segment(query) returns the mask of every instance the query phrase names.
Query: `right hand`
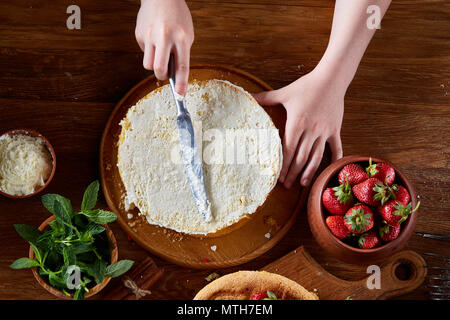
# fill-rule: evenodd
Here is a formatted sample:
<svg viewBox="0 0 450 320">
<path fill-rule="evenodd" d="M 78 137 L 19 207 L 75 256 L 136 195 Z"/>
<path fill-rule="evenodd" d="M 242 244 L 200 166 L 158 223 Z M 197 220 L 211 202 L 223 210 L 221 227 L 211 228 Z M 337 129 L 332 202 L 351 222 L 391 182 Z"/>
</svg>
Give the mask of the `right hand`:
<svg viewBox="0 0 450 320">
<path fill-rule="evenodd" d="M 194 39 L 194 32 L 191 14 L 184 0 L 141 0 L 141 6 L 137 18 L 135 33 L 137 41 L 141 49 L 144 53 L 143 63 L 144 69 L 153 70 L 156 77 L 160 80 L 164 80 L 168 78 L 168 67 L 170 54 L 173 53 L 175 58 L 176 92 L 183 96 L 186 94 L 189 74 L 190 54 L 190 49 Z"/>
</svg>

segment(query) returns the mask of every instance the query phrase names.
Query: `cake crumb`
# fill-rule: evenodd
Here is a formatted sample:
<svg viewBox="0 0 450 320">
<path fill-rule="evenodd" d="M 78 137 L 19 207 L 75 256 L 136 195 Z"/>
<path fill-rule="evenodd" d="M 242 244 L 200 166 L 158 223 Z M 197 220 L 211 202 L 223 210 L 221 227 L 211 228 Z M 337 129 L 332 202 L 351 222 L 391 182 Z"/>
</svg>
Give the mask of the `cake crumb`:
<svg viewBox="0 0 450 320">
<path fill-rule="evenodd" d="M 133 220 L 133 214 L 128 213 L 127 216 L 127 218 L 131 220 L 132 218 Z"/>
<path fill-rule="evenodd" d="M 271 238 L 271 236 L 270 232 L 269 232 L 264 235 L 267 239 L 269 239 Z"/>
<path fill-rule="evenodd" d="M 210 282 L 214 280 L 219 278 L 221 276 L 217 273 L 215 272 L 213 273 L 212 273 L 205 278 L 206 281 Z"/>
<path fill-rule="evenodd" d="M 216 251 L 217 249 L 217 247 L 218 246 L 214 245 L 210 247 L 212 251 Z"/>
</svg>

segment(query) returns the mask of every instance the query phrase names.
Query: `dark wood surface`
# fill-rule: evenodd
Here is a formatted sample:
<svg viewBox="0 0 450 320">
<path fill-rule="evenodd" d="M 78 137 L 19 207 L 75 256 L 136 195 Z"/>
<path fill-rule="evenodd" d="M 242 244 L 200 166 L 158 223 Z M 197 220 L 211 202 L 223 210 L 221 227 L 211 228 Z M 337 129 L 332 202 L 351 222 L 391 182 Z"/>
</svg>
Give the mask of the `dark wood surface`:
<svg viewBox="0 0 450 320">
<path fill-rule="evenodd" d="M 79 205 L 84 188 L 98 176 L 98 149 L 102 132 L 115 103 L 135 84 L 151 73 L 142 69 L 142 55 L 134 39 L 135 18 L 138 8 L 138 0 L 74 1 L 82 9 L 82 30 L 66 30 L 66 9 L 73 1 L 33 1 L 17 0 L 0 2 L 0 131 L 20 127 L 32 128 L 44 134 L 54 146 L 58 164 L 55 176 L 47 191 L 61 193 Z M 388 159 L 400 167 L 411 180 L 422 200 L 416 231 L 450 235 L 450 166 L 449 162 L 450 110 L 450 4 L 445 0 L 409 0 L 393 2 L 366 53 L 346 96 L 342 136 L 345 154 L 371 154 Z M 192 52 L 192 63 L 225 64 L 243 69 L 259 77 L 275 88 L 284 86 L 314 68 L 326 47 L 333 11 L 333 1 L 230 0 L 226 1 L 198 0 L 188 2 L 194 21 L 196 37 Z M 41 205 L 39 197 L 17 200 L 1 197 L 0 205 L 0 299 L 50 299 L 54 298 L 40 287 L 29 270 L 13 271 L 8 266 L 15 259 L 27 255 L 27 245 L 14 231 L 12 223 L 25 223 L 37 226 L 49 216 Z M 258 269 L 301 245 L 329 272 L 343 279 L 356 280 L 366 277 L 366 266 L 351 266 L 327 257 L 311 237 L 304 210 L 286 237 L 265 255 L 245 265 L 216 271 L 221 274 L 241 269 Z M 164 275 L 153 287 L 150 299 L 190 299 L 207 282 L 204 278 L 212 272 L 186 269 L 155 258 L 156 263 L 164 269 Z M 112 224 L 119 246 L 119 258 L 142 260 L 147 253 L 129 240 L 117 224 Z M 450 255 L 450 246 L 444 242 L 423 239 L 414 234 L 406 248 L 420 253 L 432 252 Z M 428 299 L 429 293 L 425 283 L 415 291 L 399 298 L 408 299 Z M 429 264 L 441 264 L 441 259 L 426 259 Z"/>
</svg>

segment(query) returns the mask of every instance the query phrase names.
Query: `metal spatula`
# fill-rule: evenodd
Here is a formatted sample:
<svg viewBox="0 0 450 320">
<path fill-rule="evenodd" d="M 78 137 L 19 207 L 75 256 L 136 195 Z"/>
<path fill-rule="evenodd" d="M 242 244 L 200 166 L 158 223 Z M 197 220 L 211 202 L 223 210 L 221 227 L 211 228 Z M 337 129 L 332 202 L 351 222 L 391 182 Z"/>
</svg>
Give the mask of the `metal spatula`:
<svg viewBox="0 0 450 320">
<path fill-rule="evenodd" d="M 195 141 L 194 131 L 190 115 L 185 106 L 184 97 L 180 96 L 175 90 L 175 64 L 173 55 L 171 54 L 169 64 L 169 82 L 178 111 L 177 120 L 180 142 L 180 148 L 187 178 L 189 183 L 196 206 L 202 216 L 204 221 L 209 222 L 213 219 L 212 218 L 210 203 L 207 196 L 203 173 L 202 163 Z"/>
</svg>

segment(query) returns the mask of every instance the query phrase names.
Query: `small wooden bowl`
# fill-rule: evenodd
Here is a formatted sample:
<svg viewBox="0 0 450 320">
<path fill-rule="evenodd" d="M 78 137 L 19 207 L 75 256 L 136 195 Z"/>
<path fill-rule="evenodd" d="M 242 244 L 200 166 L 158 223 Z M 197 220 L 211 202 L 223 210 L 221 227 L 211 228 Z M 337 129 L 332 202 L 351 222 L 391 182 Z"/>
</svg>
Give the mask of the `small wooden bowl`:
<svg viewBox="0 0 450 320">
<path fill-rule="evenodd" d="M 62 292 L 49 285 L 38 273 L 37 267 L 33 267 L 32 270 L 34 276 L 38 283 L 46 290 L 59 298 L 64 299 L 72 299 L 72 296 L 68 296 Z M 118 248 L 116 239 L 112 231 L 107 224 L 102 226 L 107 230 L 105 230 L 109 243 L 111 259 L 110 263 L 112 264 L 118 262 Z M 93 296 L 99 292 L 108 284 L 111 279 L 110 277 L 105 277 L 102 283 L 97 285 L 90 289 L 88 293 L 85 295 L 85 299 Z M 53 221 L 55 218 L 55 216 L 51 216 L 42 223 L 38 229 L 43 232 L 48 226 L 49 222 Z M 34 253 L 32 248 L 30 245 L 29 252 L 29 258 L 34 260 Z"/>
<path fill-rule="evenodd" d="M 21 134 L 39 138 L 43 140 L 48 150 L 52 157 L 52 170 L 50 175 L 43 186 L 34 192 L 30 194 L 18 196 L 12 195 L 4 192 L 0 190 L 0 194 L 6 197 L 17 199 L 22 199 L 31 197 L 36 195 L 45 189 L 49 184 L 53 178 L 56 168 L 56 157 L 55 152 L 53 147 L 48 140 L 48 139 L 38 132 L 32 129 L 21 128 L 19 129 L 14 129 L 6 131 L 0 134 L 0 137 L 4 135 L 17 135 Z"/>
<path fill-rule="evenodd" d="M 381 261 L 387 258 L 404 247 L 406 243 L 411 236 L 415 227 L 418 212 L 413 212 L 407 220 L 402 225 L 402 229 L 398 238 L 379 247 L 371 249 L 362 249 L 353 247 L 345 243 L 333 235 L 325 223 L 326 211 L 322 203 L 322 192 L 329 184 L 330 180 L 336 177 L 341 168 L 350 163 L 368 162 L 370 157 L 365 155 L 351 155 L 343 158 L 329 165 L 319 176 L 316 180 L 311 189 L 308 201 L 308 220 L 313 235 L 320 246 L 329 254 L 344 262 L 359 264 L 368 264 Z M 372 157 L 372 161 L 376 163 L 382 162 L 387 163 L 393 167 L 396 173 L 396 178 L 395 182 L 402 185 L 409 191 L 413 209 L 417 204 L 417 198 L 416 193 L 412 185 L 403 172 L 387 160 Z"/>
</svg>

